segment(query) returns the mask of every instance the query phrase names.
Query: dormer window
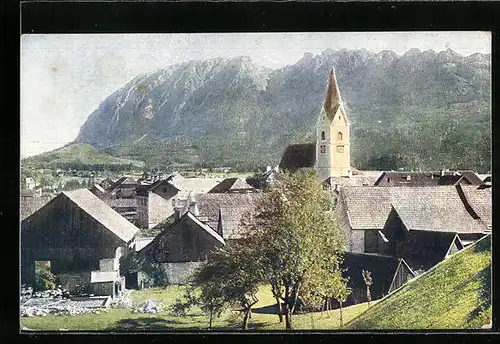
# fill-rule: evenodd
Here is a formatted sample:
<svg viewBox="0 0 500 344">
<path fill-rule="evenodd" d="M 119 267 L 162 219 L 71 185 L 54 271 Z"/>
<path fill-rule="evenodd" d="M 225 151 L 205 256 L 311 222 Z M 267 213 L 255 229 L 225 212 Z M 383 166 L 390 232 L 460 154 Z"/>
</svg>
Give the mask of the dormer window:
<svg viewBox="0 0 500 344">
<path fill-rule="evenodd" d="M 343 134 L 340 132 L 338 132 L 337 135 L 337 139 L 338 141 L 342 141 L 343 137 Z"/>
<path fill-rule="evenodd" d="M 325 139 L 325 133 L 323 130 L 321 133 L 321 140 L 324 141 Z"/>
</svg>

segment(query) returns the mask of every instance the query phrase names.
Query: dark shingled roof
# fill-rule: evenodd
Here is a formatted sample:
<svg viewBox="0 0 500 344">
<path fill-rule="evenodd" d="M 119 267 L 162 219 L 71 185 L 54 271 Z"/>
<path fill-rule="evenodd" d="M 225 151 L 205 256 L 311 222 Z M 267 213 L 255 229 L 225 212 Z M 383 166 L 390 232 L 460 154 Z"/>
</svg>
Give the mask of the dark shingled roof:
<svg viewBox="0 0 500 344">
<path fill-rule="evenodd" d="M 476 186 L 461 186 L 467 202 L 472 208 L 475 213 L 479 216 L 480 220 L 486 224 L 490 229 L 492 225 L 492 197 L 491 188 L 479 188 Z"/>
<path fill-rule="evenodd" d="M 180 189 L 175 186 L 171 183 L 170 183 L 168 179 L 161 179 L 163 180 L 158 180 L 150 184 L 142 184 L 136 187 L 136 192 L 138 196 L 147 196 L 149 192 L 153 191 L 154 190 L 158 187 L 162 185 L 166 185 L 168 187 L 172 190 L 177 190 L 177 192 L 181 191 Z"/>
<path fill-rule="evenodd" d="M 344 276 L 349 278 L 348 286 L 353 289 L 362 289 L 366 290 L 366 286 L 361 271 L 366 270 L 370 271 L 373 284 L 371 285 L 370 290 L 373 300 L 379 299 L 388 294 L 390 288 L 396 272 L 400 263 L 400 259 L 393 257 L 375 254 L 361 253 L 345 252 L 344 256 L 344 260 L 341 267 L 348 270 L 343 273 Z"/>
<path fill-rule="evenodd" d="M 129 242 L 140 229 L 136 227 L 98 198 L 87 189 L 80 189 L 78 190 L 62 192 L 58 197 L 63 195 L 71 200 L 79 207 L 110 231 L 124 241 Z"/>
<path fill-rule="evenodd" d="M 482 180 L 479 178 L 475 172 L 466 170 L 467 171 L 458 170 L 460 171 L 457 171 L 460 175 L 466 178 L 470 181 L 472 185 L 480 185 L 484 184 Z"/>
<path fill-rule="evenodd" d="M 215 187 L 208 191 L 208 193 L 235 193 L 242 192 L 240 193 L 247 192 L 257 192 L 258 190 L 253 187 L 246 182 L 243 178 L 238 178 L 227 178 L 215 186 Z"/>
<path fill-rule="evenodd" d="M 445 231 L 463 233 L 482 233 L 487 228 L 479 220 L 475 220 L 467 211 L 459 195 L 455 186 L 417 187 L 367 187 L 345 186 L 340 191 L 340 199 L 345 207 L 350 225 L 354 229 L 382 229 L 393 206 L 398 213 L 409 230 L 422 230 Z"/>
<path fill-rule="evenodd" d="M 122 177 L 119 179 L 108 188 L 105 190 L 109 193 L 110 193 L 114 192 L 117 189 L 122 186 L 130 187 L 138 185 L 137 184 L 137 183 L 133 178 L 129 177 Z"/>
<path fill-rule="evenodd" d="M 20 216 L 22 220 L 26 218 L 41 208 L 55 197 L 57 195 L 53 194 L 51 195 L 36 197 L 21 197 L 20 204 Z"/>
<path fill-rule="evenodd" d="M 316 161 L 316 144 L 294 144 L 288 146 L 285 151 L 279 166 L 280 169 L 287 170 L 291 172 L 294 172 L 300 168 L 314 168 Z"/>
<path fill-rule="evenodd" d="M 257 201 L 262 196 L 258 193 L 241 194 L 237 193 L 229 193 L 225 194 L 200 194 L 196 195 L 196 203 L 198 210 L 197 217 L 204 222 L 215 227 L 221 221 L 223 231 L 222 236 L 226 239 L 233 239 L 239 237 L 238 229 L 240 229 L 240 223 L 246 214 L 254 209 Z M 221 219 L 219 219 L 219 212 L 221 215 Z"/>
</svg>

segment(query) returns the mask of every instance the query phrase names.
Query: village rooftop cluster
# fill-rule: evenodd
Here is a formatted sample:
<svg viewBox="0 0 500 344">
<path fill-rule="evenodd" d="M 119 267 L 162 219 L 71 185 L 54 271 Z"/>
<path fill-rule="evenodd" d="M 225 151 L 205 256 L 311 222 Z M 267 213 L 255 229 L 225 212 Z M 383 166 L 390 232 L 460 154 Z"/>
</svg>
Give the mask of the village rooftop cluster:
<svg viewBox="0 0 500 344">
<path fill-rule="evenodd" d="M 491 191 L 491 175 L 482 175 L 469 170 L 408 172 L 380 171 L 358 171 L 350 165 L 350 123 L 341 99 L 334 71 L 330 74 L 324 102 L 316 127 L 316 143 L 289 145 L 276 168 L 270 168 L 253 182 L 238 177 L 221 179 L 209 178 L 187 178 L 179 174 L 145 174 L 139 181 L 125 175 L 117 180 L 104 179 L 87 189 L 63 191 L 56 195 L 44 196 L 35 192 L 25 192 L 21 200 L 21 282 L 34 287 L 36 262 L 50 262 L 50 271 L 57 276 L 62 287 L 73 296 L 122 298 L 129 289 L 153 287 L 148 271 L 126 271 L 120 265 L 120 260 L 131 254 L 142 256 L 158 264 L 166 276 L 169 284 L 183 285 L 204 262 L 211 251 L 232 241 L 241 240 L 242 221 L 252 222 L 248 217 L 267 185 L 271 184 L 279 171 L 316 170 L 319 180 L 331 199 L 332 208 L 348 238 L 343 265 L 352 292 L 345 306 L 366 302 L 366 287 L 362 272 L 367 269 L 377 281 L 371 289 L 371 298 L 376 301 L 399 288 L 410 280 L 490 233 L 492 224 Z M 34 189 L 31 180 L 26 180 L 26 189 Z"/>
</svg>

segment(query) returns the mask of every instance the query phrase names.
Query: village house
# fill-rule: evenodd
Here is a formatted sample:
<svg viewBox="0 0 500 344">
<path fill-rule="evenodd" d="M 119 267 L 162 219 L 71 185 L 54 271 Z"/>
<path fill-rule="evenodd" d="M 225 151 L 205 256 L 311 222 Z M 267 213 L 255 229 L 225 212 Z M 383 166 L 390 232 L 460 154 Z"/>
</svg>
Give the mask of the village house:
<svg viewBox="0 0 500 344">
<path fill-rule="evenodd" d="M 158 224 L 155 228 L 161 232 L 153 238 L 140 238 L 136 237 L 136 241 L 141 240 L 145 243 L 150 240 L 142 249 L 135 249 L 142 255 L 161 265 L 169 283 L 178 284 L 184 284 L 198 267 L 206 260 L 208 254 L 216 247 L 220 247 L 232 240 L 241 239 L 242 222 L 252 220 L 251 212 L 260 196 L 260 193 L 216 193 L 198 194 L 190 193 L 186 199 L 177 199 L 175 210 L 175 219 L 173 223 L 168 221 Z M 140 287 L 143 272 L 140 272 L 130 278 L 137 279 L 137 286 Z"/>
<path fill-rule="evenodd" d="M 177 195 L 181 190 L 171 184 L 169 180 L 165 179 L 161 180 L 157 180 L 151 184 L 141 185 L 136 188 L 137 212 L 137 221 L 136 225 L 140 228 L 152 228 L 168 217 L 174 214 L 174 206 Z"/>
<path fill-rule="evenodd" d="M 171 225 L 155 237 L 153 241 L 141 250 L 141 254 L 145 254 L 149 259 L 160 264 L 170 284 L 185 284 L 196 269 L 206 260 L 209 253 L 217 247 L 225 245 L 224 239 L 214 229 L 202 222 L 194 215 L 189 211 L 184 214 Z"/>
<path fill-rule="evenodd" d="M 23 220 L 21 224 L 21 282 L 32 286 L 35 281 L 35 261 L 49 261 L 51 270 L 59 279 L 62 286 L 74 294 L 80 285 L 91 294 L 118 296 L 124 287 L 124 280 L 120 276 L 119 261 L 120 257 L 128 253 L 134 237 L 139 229 L 113 210 L 106 204 L 86 189 L 81 189 L 72 191 L 64 191 L 34 213 Z"/>
<path fill-rule="evenodd" d="M 409 187 L 420 186 L 459 185 L 457 184 L 466 185 L 484 185 L 483 181 L 472 171 L 457 171 L 451 172 L 447 171 L 435 172 L 383 172 L 378 179 L 373 185 L 376 186 L 405 186 Z"/>
<path fill-rule="evenodd" d="M 455 186 L 421 187 L 341 187 L 337 210 L 342 227 L 349 235 L 349 243 L 347 250 L 351 252 L 392 254 L 404 258 L 411 265 L 414 260 L 402 254 L 405 252 L 422 252 L 420 260 L 425 260 L 424 256 L 432 256 L 426 250 L 435 251 L 443 260 L 452 245 L 457 245 L 459 249 L 464 245 L 468 245 L 491 231 L 491 189 L 481 189 L 476 186 L 463 186 L 459 184 Z M 435 263 L 435 258 L 429 258 L 427 263 L 418 263 L 426 268 Z M 395 250 L 394 245 L 413 246 Z M 455 244 L 455 234 L 457 234 L 460 242 Z M 406 236 L 400 233 L 411 233 Z"/>
<path fill-rule="evenodd" d="M 347 306 L 367 302 L 367 290 L 365 282 L 361 271 L 366 270 L 371 273 L 372 283 L 370 287 L 371 300 L 378 300 L 404 285 L 408 281 L 412 278 L 416 277 L 416 273 L 409 266 L 404 259 L 394 257 L 375 254 L 346 252 L 344 258 L 341 268 L 345 269 L 344 276 L 349 279 L 347 285 L 351 289 L 351 293 L 343 304 L 343 306 Z M 339 307 L 338 303 L 334 303 L 334 308 Z"/>
</svg>

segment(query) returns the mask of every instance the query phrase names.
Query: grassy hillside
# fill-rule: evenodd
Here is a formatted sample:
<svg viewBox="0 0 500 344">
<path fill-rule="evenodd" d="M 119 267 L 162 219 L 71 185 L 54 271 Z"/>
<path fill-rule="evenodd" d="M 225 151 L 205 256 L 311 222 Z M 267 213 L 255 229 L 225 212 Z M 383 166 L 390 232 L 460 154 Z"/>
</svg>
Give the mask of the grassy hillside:
<svg viewBox="0 0 500 344">
<path fill-rule="evenodd" d="M 70 168 L 88 170 L 117 169 L 122 168 L 126 169 L 135 168 L 141 168 L 144 164 L 142 161 L 118 158 L 98 150 L 89 144 L 71 143 L 61 148 L 35 156 L 27 158 L 22 160 L 22 167 L 41 169 L 66 169 Z"/>
<path fill-rule="evenodd" d="M 191 308 L 184 317 L 173 316 L 168 308 L 183 294 L 183 287 L 175 286 L 170 286 L 166 288 L 157 288 L 134 291 L 130 296 L 136 306 L 148 300 L 154 300 L 162 303 L 164 307 L 158 314 L 147 314 L 135 313 L 130 309 L 109 309 L 103 313 L 71 316 L 52 315 L 41 317 L 20 318 L 22 329 L 54 331 L 60 330 L 81 331 L 137 331 L 144 330 L 148 331 L 175 330 L 204 330 L 208 329 L 209 317 L 196 307 Z M 258 294 L 259 302 L 254 306 L 252 316 L 249 322 L 249 329 L 256 330 L 285 330 L 285 323 L 280 323 L 278 317 L 273 309 L 275 302 L 269 287 L 262 287 Z M 334 310 L 328 314 L 314 313 L 298 314 L 293 317 L 294 325 L 297 330 L 333 330 L 339 328 L 339 310 Z M 213 330 L 239 330 L 242 316 L 238 311 L 230 310 L 223 313 L 221 318 L 215 319 L 213 326 Z M 344 308 L 343 313 L 344 324 L 368 309 L 367 304 L 363 303 L 350 307 Z"/>
<path fill-rule="evenodd" d="M 491 302 L 491 235 L 489 235 L 472 246 L 456 254 L 444 261 L 428 272 L 411 281 L 393 294 L 382 300 L 367 311 L 347 324 L 347 329 L 457 329 L 478 328 L 490 322 L 492 317 Z"/>
</svg>

